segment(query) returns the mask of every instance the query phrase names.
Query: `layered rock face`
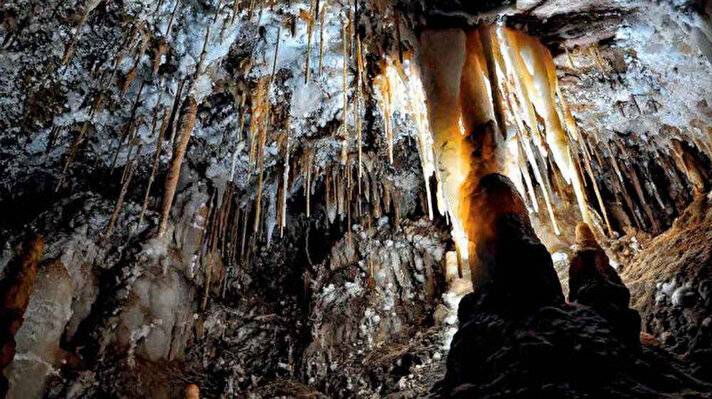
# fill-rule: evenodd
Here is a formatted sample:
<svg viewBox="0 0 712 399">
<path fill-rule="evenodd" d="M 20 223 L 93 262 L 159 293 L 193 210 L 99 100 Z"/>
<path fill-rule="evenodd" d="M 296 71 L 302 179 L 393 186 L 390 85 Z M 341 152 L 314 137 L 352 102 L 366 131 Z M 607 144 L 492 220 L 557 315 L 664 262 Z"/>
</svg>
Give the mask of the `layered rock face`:
<svg viewBox="0 0 712 399">
<path fill-rule="evenodd" d="M 710 395 L 712 386 L 694 379 L 682 369 L 678 360 L 653 347 L 639 346 L 639 320 L 627 306 L 628 292 L 615 271 L 609 266 L 587 227 L 579 226 L 579 249 L 571 263 L 570 274 L 570 303 L 565 303 L 550 257 L 530 228 L 528 218 L 517 211 L 517 206 L 501 208 L 502 201 L 517 204 L 521 200 L 512 185 L 502 175 L 488 175 L 481 180 L 477 192 L 486 194 L 480 209 L 490 215 L 488 219 L 498 234 L 484 237 L 478 244 L 479 263 L 486 263 L 492 277 L 489 283 L 478 286 L 474 292 L 464 297 L 458 310 L 459 329 L 452 342 L 447 362 L 447 373 L 439 388 L 439 395 L 446 397 L 660 397 L 683 395 Z"/>
<path fill-rule="evenodd" d="M 695 200 L 676 221 L 670 229 L 649 243 L 622 272 L 623 278 L 631 289 L 633 306 L 639 311 L 643 320 L 643 330 L 653 335 L 669 349 L 693 363 L 696 377 L 709 376 L 712 371 L 712 271 L 712 197 L 700 195 Z"/>
</svg>

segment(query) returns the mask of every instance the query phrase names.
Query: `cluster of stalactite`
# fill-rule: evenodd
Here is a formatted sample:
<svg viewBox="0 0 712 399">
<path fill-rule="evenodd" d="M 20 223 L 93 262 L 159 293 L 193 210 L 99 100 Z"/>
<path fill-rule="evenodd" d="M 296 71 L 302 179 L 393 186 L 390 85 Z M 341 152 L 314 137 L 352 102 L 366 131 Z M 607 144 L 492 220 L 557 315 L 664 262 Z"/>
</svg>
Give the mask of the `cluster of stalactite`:
<svg viewBox="0 0 712 399">
<path fill-rule="evenodd" d="M 612 230 L 624 233 L 631 229 L 660 233 L 669 226 L 694 196 L 709 190 L 709 169 L 712 152 L 709 144 L 701 140 L 684 138 L 677 129 L 663 128 L 662 135 L 649 138 L 652 152 L 648 153 L 633 141 L 640 137 L 635 133 L 615 133 L 607 137 L 580 130 L 581 139 L 573 150 L 577 161 L 585 165 L 586 177 L 584 183 L 587 191 L 599 190 L 595 195 L 603 197 L 598 206 L 604 206 L 608 209 L 606 222 Z"/>
<path fill-rule="evenodd" d="M 280 50 L 281 27 L 273 43 L 264 43 L 273 50 L 271 72 L 246 83 L 252 67 L 251 61 L 241 63 L 235 77 L 235 108 L 239 116 L 235 132 L 225 132 L 225 139 L 235 141 L 248 140 L 249 180 L 254 182 L 255 192 L 242 193 L 235 182 L 241 146 L 234 146 L 229 156 L 230 172 L 226 188 L 217 190 L 207 206 L 204 253 L 211 260 L 218 254 L 230 266 L 248 258 L 259 241 L 269 243 L 277 229 L 281 237 L 287 228 L 290 198 L 301 191 L 306 216 L 312 216 L 316 201 L 322 201 L 329 223 L 344 222 L 349 230 L 353 222 L 367 222 L 389 212 L 399 218 L 399 191 L 383 177 L 384 160 L 395 166 L 398 119 L 405 115 L 416 129 L 415 137 L 422 168 L 424 193 L 422 208 L 432 220 L 439 211 L 451 225 L 461 262 L 468 263 L 479 216 L 470 211 L 469 198 L 481 175 L 494 172 L 504 173 L 515 183 L 530 211 L 546 214 L 555 233 L 561 232 L 554 211 L 557 199 L 575 196 L 583 220 L 594 224 L 600 218 L 609 233 L 614 230 L 607 202 L 623 200 L 633 227 L 656 226 L 656 212 L 650 209 L 650 197 L 659 200 L 653 177 L 627 161 L 627 144 L 617 141 L 600 141 L 599 135 L 580 132 L 559 87 L 552 55 L 537 39 L 507 27 L 497 26 L 421 32 L 417 51 L 405 51 L 401 41 L 401 22 L 395 9 L 379 2 L 374 7 L 395 31 L 396 51 L 369 52 L 370 42 L 359 25 L 359 1 L 311 0 L 298 16 L 285 15 L 284 27 L 302 23 L 307 27 L 307 46 L 304 63 L 304 84 L 324 72 L 325 30 L 329 18 L 341 18 L 342 93 L 333 93 L 343 101 L 339 124 L 329 134 L 342 145 L 339 152 L 326 151 L 318 141 L 293 140 L 288 119 L 272 102 Z M 90 111 L 67 149 L 57 189 L 61 189 L 82 145 L 93 131 L 94 118 L 111 103 L 114 91 L 131 96 L 131 113 L 126 124 L 119 130 L 112 156 L 112 170 L 124 160 L 117 203 L 105 230 L 105 237 L 111 236 L 142 161 L 139 128 L 147 124 L 155 141 L 148 182 L 144 189 L 139 223 L 132 229 L 140 230 L 151 202 L 152 185 L 166 168 L 156 234 L 161 237 L 169 230 L 172 205 L 202 100 L 196 94 L 196 82 L 211 71 L 206 60 L 211 31 L 220 30 L 220 36 L 242 16 L 250 18 L 255 11 L 274 6 L 271 1 L 220 1 L 205 34 L 202 50 L 193 74 L 178 79 L 160 71 L 170 46 L 171 32 L 182 3 L 177 0 L 167 16 L 161 14 L 163 1 L 158 2 L 153 20 L 155 27 L 135 23 L 119 47 L 119 52 L 92 70 L 100 85 L 89 97 Z M 673 142 L 670 154 L 660 154 L 659 161 L 685 174 L 684 178 L 663 167 L 671 184 L 692 185 L 702 190 L 707 180 L 705 163 L 685 142 Z M 365 141 L 373 142 L 363 123 L 380 108 L 386 158 L 379 161 L 377 153 L 364 151 Z M 149 122 L 136 116 L 145 88 L 157 84 L 159 97 Z M 72 60 L 82 27 L 97 2 L 90 2 L 65 48 L 62 65 Z M 618 180 L 602 181 L 599 171 L 610 163 Z M 128 57 L 134 60 L 130 71 L 119 77 L 119 61 Z M 276 143 L 278 162 L 268 162 L 268 148 Z M 319 61 L 310 59 L 312 45 L 319 47 Z M 710 155 L 707 143 L 695 143 L 699 150 Z M 162 106 L 165 96 L 173 96 L 171 106 Z M 206 281 L 213 279 L 210 266 L 206 268 Z M 431 193 L 431 178 L 436 180 L 437 192 Z M 590 208 L 601 215 L 595 221 L 590 214 Z M 167 88 L 173 84 L 178 88 L 172 95 Z M 323 160 L 325 151 L 332 159 Z"/>
<path fill-rule="evenodd" d="M 541 207 L 537 199 L 541 196 L 554 231 L 559 234 L 560 230 L 554 214 L 554 189 L 563 190 L 567 185 L 572 188 L 583 220 L 590 221 L 588 202 L 584 189 L 581 168 L 575 161 L 570 144 L 579 141 L 579 134 L 573 117 L 559 89 L 552 57 L 549 51 L 533 37 L 505 27 L 484 26 L 466 31 L 460 29 L 428 31 L 421 34 L 419 59 L 428 106 L 434 166 L 426 164 L 422 169 L 439 171 L 440 189 L 438 195 L 439 208 L 448 211 L 461 260 L 468 264 L 476 239 L 479 215 L 472 211 L 471 198 L 481 176 L 495 171 L 507 174 L 525 199 L 529 209 L 538 213 Z M 445 49 L 441 43 L 450 43 Z"/>
</svg>

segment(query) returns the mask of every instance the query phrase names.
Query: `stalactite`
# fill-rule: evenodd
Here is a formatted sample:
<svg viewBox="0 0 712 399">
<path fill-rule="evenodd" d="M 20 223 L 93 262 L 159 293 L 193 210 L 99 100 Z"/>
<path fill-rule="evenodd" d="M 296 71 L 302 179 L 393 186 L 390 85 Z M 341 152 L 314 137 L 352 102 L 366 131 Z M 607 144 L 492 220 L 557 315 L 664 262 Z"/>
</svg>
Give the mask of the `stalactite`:
<svg viewBox="0 0 712 399">
<path fill-rule="evenodd" d="M 641 205 L 651 225 L 656 232 L 660 231 L 659 223 L 645 197 L 641 184 L 634 166 L 628 165 L 628 163 L 624 161 L 624 170 L 627 178 L 632 184 Z M 615 143 L 622 155 L 622 159 L 631 159 L 624 146 L 621 142 L 614 140 Z"/>
<path fill-rule="evenodd" d="M 130 88 L 137 75 L 137 67 L 135 64 L 127 73 L 125 77 L 124 76 L 124 81 L 120 89 L 120 92 L 122 96 L 126 95 Z"/>
<path fill-rule="evenodd" d="M 306 204 L 306 216 L 309 217 L 311 216 L 311 205 L 312 183 L 312 166 L 314 155 L 313 149 L 309 149 L 305 155 L 304 160 L 302 173 L 304 177 L 304 192 Z"/>
<path fill-rule="evenodd" d="M 324 0 L 321 12 L 317 6 L 317 12 L 319 12 L 320 35 L 319 52 L 319 59 L 318 66 L 319 74 L 322 75 L 323 73 L 323 64 L 324 48 L 325 40 L 324 35 L 325 29 L 325 23 L 326 15 L 328 11 L 328 0 Z"/>
<path fill-rule="evenodd" d="M 169 170 L 164 185 L 164 193 L 160 223 L 158 232 L 158 236 L 162 237 L 167 229 L 170 212 L 180 176 L 180 170 L 185 153 L 195 124 L 198 107 L 198 103 L 193 97 L 189 97 L 184 105 L 182 115 L 180 127 L 179 139 L 169 166 Z"/>
<path fill-rule="evenodd" d="M 584 169 L 588 174 L 594 190 L 595 195 L 605 223 L 609 234 L 612 234 L 613 230 L 611 226 L 605 204 L 601 195 L 601 194 L 596 177 L 591 166 L 592 160 L 590 148 L 590 144 L 584 136 L 578 141 L 583 155 L 583 162 Z"/>
<path fill-rule="evenodd" d="M 182 93 L 187 79 L 183 79 L 178 86 L 178 90 L 176 92 L 171 110 L 171 115 L 169 127 L 170 135 L 169 143 L 172 147 L 175 142 L 175 135 L 177 128 L 177 118 L 179 117 L 181 104 L 182 104 Z"/>
<path fill-rule="evenodd" d="M 430 177 L 436 175 L 433 147 L 433 140 L 428 119 L 427 108 L 424 93 L 424 89 L 420 77 L 420 73 L 415 65 L 409 59 L 405 64 L 401 63 L 397 71 L 400 77 L 403 86 L 400 91 L 405 92 L 407 99 L 407 110 L 415 124 L 417 132 L 416 140 L 421 166 L 426 195 L 427 209 L 429 219 L 433 219 L 432 195 L 430 184 Z M 389 68 L 391 64 L 387 63 L 386 68 Z"/>
<path fill-rule="evenodd" d="M 236 140 L 239 141 L 242 137 L 246 120 L 245 103 L 245 97 L 243 96 L 242 104 L 240 108 L 241 114 L 238 130 L 236 134 Z M 236 168 L 238 155 L 240 151 L 241 147 L 239 145 L 234 149 L 231 164 L 230 181 L 234 182 Z"/>
<path fill-rule="evenodd" d="M 302 11 L 300 14 L 301 18 L 304 20 L 307 25 L 307 43 L 305 57 L 305 73 L 304 83 L 306 84 L 309 82 L 311 74 L 311 67 L 310 62 L 312 38 L 313 34 L 313 26 L 315 21 L 314 17 L 315 13 L 314 9 L 315 7 L 315 0 L 310 0 L 310 12 Z"/>
<path fill-rule="evenodd" d="M 140 118 L 128 140 L 128 146 L 126 158 L 127 160 L 127 164 L 124 166 L 120 180 L 122 184 L 126 179 L 128 172 L 128 160 L 130 160 L 133 154 L 133 151 L 137 144 L 139 144 L 138 153 L 137 155 L 140 154 L 140 140 L 138 137 L 138 131 L 140 127 L 143 123 L 143 119 Z"/>
<path fill-rule="evenodd" d="M 675 139 L 671 139 L 671 148 L 674 155 L 674 159 L 677 165 L 677 168 L 683 172 L 692 186 L 693 190 L 697 193 L 705 193 L 706 183 L 705 173 L 703 172 L 704 168 L 700 165 L 699 161 L 695 158 L 685 146 L 682 141 Z"/>
<path fill-rule="evenodd" d="M 347 22 L 344 20 L 342 27 L 342 71 L 343 75 L 342 86 L 343 102 L 342 106 L 343 122 L 343 133 L 345 138 L 348 139 L 348 130 L 347 126 L 348 108 L 348 64 L 349 58 L 347 45 L 348 41 L 347 36 Z M 342 155 L 342 163 L 345 163 L 344 157 Z"/>
<path fill-rule="evenodd" d="M 357 48 L 356 56 L 357 58 L 356 100 L 354 106 L 354 112 L 356 133 L 357 149 L 358 181 L 358 192 L 360 198 L 363 171 L 362 150 L 362 119 L 361 114 L 362 92 L 362 87 L 363 83 L 362 78 L 364 66 L 363 61 L 361 39 L 357 34 L 356 44 Z"/>
<path fill-rule="evenodd" d="M 103 89 L 100 89 L 93 102 L 89 112 L 88 119 L 83 124 L 79 132 L 76 136 L 71 145 L 65 158 L 65 162 L 56 186 L 55 187 L 55 192 L 59 191 L 59 190 L 63 184 L 67 174 L 76 157 L 79 147 L 85 138 L 90 124 L 97 111 L 101 109 L 103 102 Z"/>
<path fill-rule="evenodd" d="M 393 164 L 393 129 L 392 125 L 393 111 L 392 105 L 393 99 L 392 82 L 395 78 L 393 68 L 389 68 L 387 63 L 384 68 L 386 73 L 380 76 L 375 81 L 381 93 L 381 111 L 383 115 L 384 131 L 386 139 L 387 153 L 388 159 L 390 164 Z"/>
<path fill-rule="evenodd" d="M 135 97 L 129 118 L 129 121 L 127 126 L 123 131 L 119 139 L 116 150 L 115 149 L 111 167 L 111 172 L 113 173 L 117 163 L 122 148 L 125 141 L 133 136 L 134 131 L 137 127 L 135 123 L 135 118 L 138 108 L 143 90 L 145 86 L 145 81 L 142 81 L 138 91 Z"/>
<path fill-rule="evenodd" d="M 248 225 L 249 217 L 251 210 L 249 206 L 247 206 L 244 212 L 244 220 L 241 239 L 240 250 L 240 259 L 245 259 L 246 242 Z"/>
<path fill-rule="evenodd" d="M 167 37 L 169 36 L 175 19 L 175 16 L 179 9 L 181 4 L 181 0 L 175 0 L 175 5 L 171 13 L 167 27 L 164 36 Z"/>
<path fill-rule="evenodd" d="M 74 28 L 75 30 L 68 42 L 65 44 L 65 48 L 62 59 L 62 65 L 67 65 L 72 58 L 74 54 L 77 43 L 82 30 L 91 13 L 103 0 L 87 0 L 84 11 L 76 27 Z"/>
<path fill-rule="evenodd" d="M 230 264 L 234 266 L 236 263 L 239 252 L 237 252 L 239 236 L 238 232 L 240 224 L 241 209 L 237 203 L 235 207 L 234 218 L 233 222 L 231 225 L 231 234 L 230 232 L 231 241 L 229 247 L 229 254 Z M 225 287 L 223 290 L 223 296 L 224 298 Z"/>
<path fill-rule="evenodd" d="M 539 212 L 539 206 L 538 201 L 531 177 L 529 171 L 527 161 L 525 155 L 523 154 L 524 150 L 521 141 L 521 135 L 518 135 L 515 139 L 518 145 L 517 152 L 517 160 L 519 168 L 520 174 L 522 175 L 525 182 L 531 206 L 534 212 L 537 213 Z"/>
<path fill-rule="evenodd" d="M 264 152 L 266 141 L 266 132 L 264 128 L 260 128 L 258 136 L 258 152 L 257 159 L 258 181 L 255 204 L 255 216 L 253 232 L 257 233 L 260 231 L 262 202 L 264 183 Z"/>
<path fill-rule="evenodd" d="M 138 221 L 137 229 L 140 229 L 146 212 L 150 195 L 150 191 L 155 178 L 160 161 L 160 157 L 162 152 L 162 147 L 170 115 L 169 109 L 165 109 L 161 125 L 158 136 L 156 139 L 156 147 L 152 164 L 151 171 L 145 192 L 143 202 Z M 152 132 L 155 132 L 155 123 L 152 130 Z"/>
<path fill-rule="evenodd" d="M 515 103 L 520 103 L 518 114 L 523 120 L 531 133 L 530 137 L 543 157 L 548 156 L 548 152 L 542 140 L 536 114 L 529 93 L 530 88 L 526 83 L 526 75 L 520 72 L 526 70 L 526 66 L 519 50 L 515 43 L 510 40 L 510 35 L 509 31 L 502 29 L 497 29 L 496 33 L 507 75 L 513 84 L 511 91 L 516 99 Z"/>
<path fill-rule="evenodd" d="M 609 140 L 604 140 L 602 141 L 606 148 L 608 152 L 611 161 L 611 165 L 612 165 L 616 175 L 621 184 L 625 183 L 620 169 L 616 158 L 608 141 Z"/>
<path fill-rule="evenodd" d="M 546 132 L 546 142 L 551 150 L 553 158 L 567 183 L 570 183 L 573 187 L 582 217 L 585 222 L 591 223 L 587 208 L 585 195 L 579 175 L 575 168 L 568 145 L 568 139 L 557 110 L 556 103 L 558 84 L 552 57 L 548 50 L 534 38 L 512 30 L 506 30 L 506 36 L 511 42 L 513 48 L 523 55 L 523 66 L 519 64 L 518 73 L 527 89 L 535 109 L 544 119 Z"/>
<path fill-rule="evenodd" d="M 289 184 L 290 162 L 290 142 L 289 137 L 290 136 L 286 135 L 285 142 L 285 152 L 284 169 L 282 178 L 283 178 L 282 196 L 280 218 L 280 237 L 283 237 L 286 226 L 287 212 L 287 199 L 289 191 Z"/>
<path fill-rule="evenodd" d="M 575 120 L 559 88 L 552 57 L 548 50 L 535 39 L 505 27 L 487 27 L 466 31 L 426 31 L 422 33 L 420 63 L 425 66 L 430 125 L 425 131 L 431 133 L 438 167 L 433 169 L 439 184 L 437 195 L 438 204 L 453 225 L 453 235 L 461 260 L 468 261 L 470 249 L 464 227 L 477 222 L 468 215 L 467 194 L 484 172 L 507 171 L 524 197 L 528 198 L 534 211 L 539 211 L 534 181 L 540 186 L 554 232 L 560 234 L 554 211 L 551 188 L 565 196 L 564 184 L 572 185 L 583 220 L 589 222 L 587 199 L 583 188 L 582 165 L 569 148 L 570 143 L 580 139 Z M 426 170 L 427 160 L 420 158 L 427 180 L 430 175 Z M 419 150 L 427 156 L 428 151 L 422 151 L 423 145 L 419 142 Z M 517 134 L 507 134 L 508 129 L 514 130 Z"/>
<path fill-rule="evenodd" d="M 202 232 L 201 243 L 201 263 L 204 263 L 204 276 L 202 301 L 200 307 L 201 311 L 205 311 L 209 297 L 210 286 L 212 277 L 212 266 L 215 259 L 214 244 L 215 227 L 218 213 L 218 206 L 213 203 L 214 193 L 207 204 L 209 204 L 208 221 Z M 206 233 L 210 230 L 210 234 Z M 204 239 L 206 235 L 208 237 Z"/>
<path fill-rule="evenodd" d="M 162 57 L 166 54 L 170 47 L 166 41 L 162 38 L 161 38 L 155 50 L 154 56 L 152 62 L 152 73 L 155 77 L 157 75 L 162 61 Z"/>
<path fill-rule="evenodd" d="M 127 175 L 123 183 L 113 211 L 106 229 L 103 235 L 105 238 L 109 238 L 113 231 L 116 222 L 123 207 L 124 200 L 133 177 L 137 167 L 137 160 L 127 161 L 126 170 L 127 168 Z"/>
</svg>

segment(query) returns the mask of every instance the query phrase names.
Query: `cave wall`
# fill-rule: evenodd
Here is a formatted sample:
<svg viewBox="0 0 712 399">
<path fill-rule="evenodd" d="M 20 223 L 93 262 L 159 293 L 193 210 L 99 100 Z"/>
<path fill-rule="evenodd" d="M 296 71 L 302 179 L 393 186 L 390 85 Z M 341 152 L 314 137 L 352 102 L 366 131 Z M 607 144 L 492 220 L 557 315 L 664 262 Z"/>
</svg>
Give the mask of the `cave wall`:
<svg viewBox="0 0 712 399">
<path fill-rule="evenodd" d="M 585 136 L 593 170 L 621 240 L 610 242 L 622 263 L 646 236 L 664 231 L 698 192 L 710 189 L 710 85 L 707 16 L 688 4 L 621 2 L 544 2 L 531 11 L 529 2 L 497 2 L 475 9 L 455 3 L 425 9 L 420 2 L 358 2 L 358 9 L 342 10 L 337 3 L 322 9 L 323 29 L 308 4 L 247 2 L 93 1 L 41 2 L 17 0 L 0 5 L 0 222 L 0 271 L 16 254 L 16 246 L 32 234 L 43 234 L 48 245 L 24 323 L 17 335 L 17 361 L 6 370 L 16 397 L 73 397 L 112 394 L 174 398 L 188 382 L 198 382 L 206 396 L 253 394 L 266 397 L 297 392 L 337 396 L 356 394 L 423 393 L 441 374 L 447 299 L 445 277 L 446 253 L 452 250 L 447 225 L 441 216 L 430 220 L 417 143 L 418 126 L 410 113 L 396 107 L 391 118 L 393 142 L 388 143 L 383 92 L 372 82 L 382 73 L 382 60 L 413 49 L 423 25 L 489 23 L 488 11 L 506 10 L 510 24 L 543 38 L 554 51 L 562 89 Z M 156 238 L 166 173 L 181 126 L 183 103 L 189 96 L 199 103 L 165 237 Z M 551 247 L 568 248 L 578 216 L 572 194 L 563 191 L 556 197 L 558 218 L 571 228 L 559 238 L 534 216 L 537 231 Z M 303 83 L 307 52 L 312 70 L 309 84 Z M 342 36 L 347 36 L 348 63 L 344 66 Z M 270 118 L 258 119 L 267 101 Z M 26 381 L 42 381 L 32 393 Z M 148 194 L 154 161 L 159 165 Z M 354 23 L 341 29 L 346 16 Z M 586 24 L 592 14 L 600 23 Z M 349 112 L 344 110 L 344 84 Z"/>
</svg>

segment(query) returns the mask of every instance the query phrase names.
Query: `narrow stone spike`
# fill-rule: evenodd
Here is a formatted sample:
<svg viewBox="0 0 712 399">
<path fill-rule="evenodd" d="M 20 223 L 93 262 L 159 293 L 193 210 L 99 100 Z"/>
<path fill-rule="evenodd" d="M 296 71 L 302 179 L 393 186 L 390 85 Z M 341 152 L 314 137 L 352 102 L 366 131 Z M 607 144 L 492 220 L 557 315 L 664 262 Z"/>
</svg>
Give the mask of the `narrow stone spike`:
<svg viewBox="0 0 712 399">
<path fill-rule="evenodd" d="M 258 182 L 257 195 L 255 207 L 255 217 L 253 230 L 256 234 L 260 231 L 261 221 L 261 212 L 264 178 L 264 153 L 266 142 L 267 129 L 270 119 L 270 111 L 269 94 L 276 70 L 277 63 L 279 52 L 279 45 L 281 32 L 281 28 L 278 28 L 272 69 L 270 77 L 263 95 L 262 104 L 265 114 L 260 123 L 256 123 L 259 127 L 259 141 L 257 149 L 258 153 L 257 155 L 258 171 Z"/>
<path fill-rule="evenodd" d="M 356 124 L 357 157 L 358 171 L 358 192 L 360 198 L 361 192 L 361 183 L 363 171 L 362 158 L 362 121 L 361 116 L 362 84 L 363 62 L 360 36 L 359 38 L 358 34 L 356 39 L 357 45 L 357 77 L 356 82 L 357 86 L 356 91 L 356 103 L 354 107 L 354 112 Z"/>
<path fill-rule="evenodd" d="M 107 227 L 105 231 L 103 236 L 105 239 L 111 236 L 116 222 L 123 207 L 124 200 L 135 171 L 137 167 L 137 160 L 132 160 L 127 164 L 128 170 L 128 174 L 126 179 L 123 183 L 121 188 L 120 193 L 111 216 Z"/>
<path fill-rule="evenodd" d="M 304 83 L 306 84 L 309 82 L 311 74 L 311 67 L 310 62 L 312 38 L 313 34 L 314 17 L 315 13 L 314 9 L 315 7 L 315 0 L 310 0 L 310 11 L 305 17 L 307 25 L 307 42 L 305 58 L 305 74 Z"/>
<path fill-rule="evenodd" d="M 176 14 L 180 6 L 181 2 L 181 0 L 176 0 L 176 2 L 172 12 L 167 26 L 166 31 L 164 34 L 165 37 L 168 37 L 170 34 L 175 17 Z"/>
<path fill-rule="evenodd" d="M 288 188 L 290 168 L 290 145 L 289 136 L 286 137 L 285 144 L 285 156 L 283 177 L 282 200 L 281 206 L 280 237 L 283 237 L 284 230 L 286 226 L 287 202 L 288 193 L 289 189 Z"/>
<path fill-rule="evenodd" d="M 321 10 L 319 15 L 320 33 L 319 56 L 319 61 L 318 66 L 319 74 L 322 75 L 323 73 L 323 61 L 325 38 L 324 39 L 325 28 L 325 24 L 326 14 L 328 11 L 328 0 L 324 0 L 324 3 Z"/>
<path fill-rule="evenodd" d="M 585 138 L 579 142 L 579 143 L 583 150 L 584 158 L 583 163 L 586 171 L 589 175 L 593 186 L 595 195 L 603 216 L 609 234 L 613 234 L 613 230 L 610 223 L 605 205 L 602 197 L 600 191 L 595 175 L 591 166 L 592 159 L 587 146 L 588 142 Z"/>
<path fill-rule="evenodd" d="M 89 114 L 89 118 L 84 122 L 80 131 L 76 136 L 66 156 L 65 162 L 57 184 L 55 188 L 55 192 L 59 191 L 65 179 L 69 169 L 76 157 L 79 147 L 85 138 L 91 121 L 93 118 L 97 110 L 102 106 L 103 98 L 103 90 L 101 90 L 97 95 L 96 99 L 92 104 Z"/>
<path fill-rule="evenodd" d="M 159 131 L 158 136 L 156 139 L 156 152 L 153 158 L 153 163 L 151 167 L 151 175 L 148 179 L 148 184 L 146 184 L 146 192 L 143 197 L 143 204 L 141 207 L 141 212 L 138 218 L 138 224 L 137 229 L 139 229 L 143 223 L 143 218 L 148 207 L 148 202 L 151 192 L 151 187 L 156 177 L 156 172 L 161 159 L 161 150 L 167 127 L 170 114 L 166 109 L 163 114 L 163 122 Z"/>
<path fill-rule="evenodd" d="M 170 211 L 177 187 L 180 174 L 180 170 L 185 153 L 195 124 L 198 106 L 197 102 L 193 97 L 189 97 L 186 102 L 181 120 L 179 139 L 178 143 L 173 155 L 165 182 L 164 189 L 164 195 L 161 216 L 161 221 L 159 226 L 158 235 L 160 238 L 164 235 L 167 228 Z"/>
<path fill-rule="evenodd" d="M 349 59 L 347 45 L 347 27 L 345 21 L 342 28 L 342 38 L 343 78 L 342 84 L 343 100 L 343 120 L 344 134 L 347 138 L 347 126 L 348 104 L 348 85 L 347 81 L 348 77 L 348 61 Z"/>
</svg>

